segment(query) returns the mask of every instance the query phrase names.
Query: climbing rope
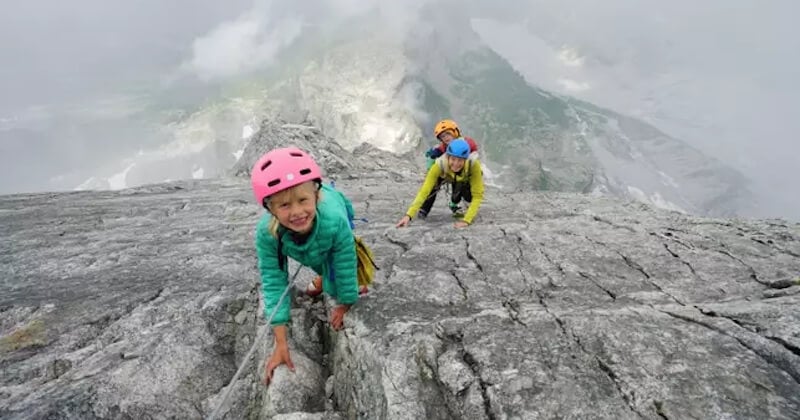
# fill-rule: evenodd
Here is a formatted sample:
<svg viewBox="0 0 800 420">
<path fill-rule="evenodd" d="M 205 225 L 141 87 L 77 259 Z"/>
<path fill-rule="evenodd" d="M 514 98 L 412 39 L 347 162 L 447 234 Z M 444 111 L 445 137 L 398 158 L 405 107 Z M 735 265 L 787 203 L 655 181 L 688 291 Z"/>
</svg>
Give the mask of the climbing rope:
<svg viewBox="0 0 800 420">
<path fill-rule="evenodd" d="M 237 371 L 229 383 L 221 401 L 217 407 L 207 419 L 209 420 L 213 420 L 217 419 L 222 410 L 225 406 L 228 398 L 233 388 L 233 386 L 238 379 L 254 352 L 257 346 L 261 341 L 262 335 L 264 331 L 268 330 L 272 320 L 284 299 L 293 285 L 302 266 L 299 264 L 290 281 L 283 292 L 277 304 L 268 318 L 266 324 L 266 328 L 259 332 L 249 351 L 242 361 Z"/>
</svg>

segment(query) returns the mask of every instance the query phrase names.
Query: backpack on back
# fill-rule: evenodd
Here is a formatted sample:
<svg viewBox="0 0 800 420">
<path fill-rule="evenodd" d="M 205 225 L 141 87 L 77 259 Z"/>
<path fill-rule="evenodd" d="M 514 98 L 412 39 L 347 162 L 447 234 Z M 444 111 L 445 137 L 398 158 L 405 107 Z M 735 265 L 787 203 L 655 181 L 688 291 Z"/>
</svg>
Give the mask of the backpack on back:
<svg viewBox="0 0 800 420">
<path fill-rule="evenodd" d="M 469 179 L 469 174 L 471 167 L 478 158 L 478 152 L 471 152 L 465 163 L 463 175 L 464 179 Z M 443 156 L 437 159 L 436 161 L 439 166 L 441 173 L 441 175 L 443 178 L 446 172 L 445 161 L 447 155 L 443 155 Z"/>
<path fill-rule="evenodd" d="M 380 269 L 374 262 L 373 253 L 360 236 L 354 236 L 357 260 L 357 277 L 359 286 L 370 286 L 373 282 L 375 271 Z"/>
</svg>

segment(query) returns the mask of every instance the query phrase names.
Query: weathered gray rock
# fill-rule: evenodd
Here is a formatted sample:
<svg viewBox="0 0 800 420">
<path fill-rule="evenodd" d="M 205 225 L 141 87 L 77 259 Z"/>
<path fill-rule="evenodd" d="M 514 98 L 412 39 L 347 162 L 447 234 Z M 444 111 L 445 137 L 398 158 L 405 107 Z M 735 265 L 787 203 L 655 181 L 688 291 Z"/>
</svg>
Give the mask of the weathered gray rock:
<svg viewBox="0 0 800 420">
<path fill-rule="evenodd" d="M 478 220 L 468 229 L 456 230 L 441 198 L 427 220 L 416 220 L 406 229 L 393 228 L 421 181 L 368 168 L 375 160 L 353 157 L 352 169 L 342 172 L 336 185 L 353 199 L 359 217 L 369 219 L 356 229 L 373 247 L 380 268 L 374 288 L 346 316 L 346 330 L 335 334 L 327 327 L 325 302 L 295 296 L 291 332 L 295 373 L 281 366 L 269 391 L 262 387 L 263 363 L 272 346 L 269 336 L 257 343 L 257 353 L 233 387 L 224 418 L 336 419 L 341 418 L 520 418 L 760 418 L 793 419 L 800 414 L 800 226 L 779 221 L 741 221 L 697 218 L 615 200 L 568 194 L 502 194 L 490 189 Z M 246 178 L 169 183 L 122 191 L 0 196 L 0 418 L 202 418 L 215 409 L 235 372 L 263 325 L 252 231 L 260 210 L 252 201 Z M 302 288 L 313 274 L 303 269 L 296 283 Z M 289 128 L 272 138 L 287 138 Z"/>
<path fill-rule="evenodd" d="M 194 184 L 190 182 L 147 187 L 115 193 L 97 192 L 4 196 L 1 203 L 2 235 L 0 271 L 4 280 L 0 300 L 2 323 L 2 380 L 0 412 L 34 418 L 51 416 L 76 418 L 159 417 L 198 417 L 205 411 L 204 400 L 224 386 L 254 338 L 258 299 L 251 258 L 251 223 L 258 211 L 250 203 L 240 182 Z"/>
<path fill-rule="evenodd" d="M 279 119 L 263 121 L 260 129 L 252 138 L 231 171 L 231 175 L 247 177 L 256 161 L 266 152 L 276 148 L 294 146 L 311 153 L 327 177 L 337 178 L 344 177 L 352 177 L 357 173 L 379 172 L 391 174 L 398 179 L 412 177 L 420 171 L 409 159 L 400 159 L 397 155 L 377 149 L 367 143 L 363 143 L 351 152 L 343 148 L 333 139 L 324 135 L 317 127 L 306 124 L 287 123 Z"/>
</svg>

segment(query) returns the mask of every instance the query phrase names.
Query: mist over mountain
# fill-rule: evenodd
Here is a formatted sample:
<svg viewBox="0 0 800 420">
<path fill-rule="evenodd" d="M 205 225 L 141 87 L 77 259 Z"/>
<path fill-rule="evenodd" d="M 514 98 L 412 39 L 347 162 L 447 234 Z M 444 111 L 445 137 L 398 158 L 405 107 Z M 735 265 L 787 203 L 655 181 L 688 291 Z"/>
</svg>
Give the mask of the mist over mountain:
<svg viewBox="0 0 800 420">
<path fill-rule="evenodd" d="M 429 129 L 439 118 L 454 117 L 481 145 L 493 185 L 504 189 L 575 191 L 622 196 L 689 213 L 720 215 L 800 217 L 800 203 L 795 203 L 790 165 L 793 150 L 792 87 L 784 83 L 799 61 L 787 21 L 793 3 L 771 3 L 755 9 L 712 2 L 690 10 L 680 4 L 654 7 L 616 0 L 600 7 L 589 2 L 480 2 L 414 1 L 400 6 L 374 5 L 360 1 L 330 2 L 240 1 L 221 6 L 212 2 L 161 4 L 144 1 L 134 10 L 112 9 L 100 2 L 85 1 L 71 7 L 16 6 L 3 22 L 3 45 L 13 59 L 0 73 L 4 94 L 0 108 L 0 143 L 3 171 L 0 192 L 120 188 L 167 180 L 214 177 L 231 164 L 264 117 L 279 116 L 298 121 L 312 121 L 348 149 L 365 141 L 388 152 L 411 153 L 421 166 L 420 151 L 433 143 Z M 749 38 L 735 31 L 738 25 L 760 30 Z"/>
</svg>

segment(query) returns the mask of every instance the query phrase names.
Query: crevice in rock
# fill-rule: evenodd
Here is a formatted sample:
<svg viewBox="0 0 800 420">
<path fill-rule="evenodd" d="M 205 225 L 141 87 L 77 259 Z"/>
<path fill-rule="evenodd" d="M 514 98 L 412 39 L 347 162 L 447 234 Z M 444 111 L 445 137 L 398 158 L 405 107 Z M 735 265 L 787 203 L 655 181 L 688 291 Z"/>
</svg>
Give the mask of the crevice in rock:
<svg viewBox="0 0 800 420">
<path fill-rule="evenodd" d="M 682 246 L 687 249 L 694 249 L 694 246 L 681 240 L 674 235 L 673 235 L 672 231 L 678 232 L 678 230 L 670 228 L 666 228 L 667 232 L 662 234 L 655 232 L 650 232 L 650 235 L 656 237 L 674 242 Z"/>
<path fill-rule="evenodd" d="M 625 262 L 629 267 L 639 272 L 647 279 L 651 279 L 651 277 L 644 269 L 644 268 L 624 254 L 618 251 L 615 251 Z"/>
<path fill-rule="evenodd" d="M 409 251 L 410 250 L 410 246 L 406 243 L 402 241 L 392 238 L 387 232 L 383 235 L 389 243 L 390 243 L 399 247 L 403 249 L 403 253 L 405 253 Z"/>
<path fill-rule="evenodd" d="M 479 362 L 475 359 L 473 355 L 464 348 L 462 342 L 462 359 L 469 367 L 477 381 L 479 386 L 481 389 L 481 395 L 483 400 L 484 412 L 489 420 L 496 420 L 497 418 L 492 409 L 492 402 L 487 390 L 490 385 L 483 380 L 481 376 L 481 367 Z"/>
<path fill-rule="evenodd" d="M 744 329 L 750 331 L 754 331 L 747 327 L 744 323 L 740 321 L 735 318 L 726 316 L 719 313 L 713 310 L 706 309 L 696 305 L 692 306 L 701 313 L 706 316 L 718 318 L 724 318 L 729 320 L 734 323 L 738 326 Z"/>
<path fill-rule="evenodd" d="M 592 220 L 602 223 L 607 224 L 615 228 L 622 229 L 626 230 L 632 233 L 636 233 L 636 230 L 628 226 L 622 225 L 617 224 L 611 221 L 598 216 L 592 216 Z"/>
<path fill-rule="evenodd" d="M 725 255 L 732 259 L 736 261 L 745 267 L 750 271 L 750 278 L 759 283 L 770 288 L 774 287 L 768 282 L 766 282 L 759 278 L 757 273 L 753 267 L 746 263 L 740 258 L 735 256 L 726 250 L 722 249 L 717 249 L 716 251 L 721 254 Z"/>
<path fill-rule="evenodd" d="M 665 420 L 669 420 L 668 416 L 664 413 L 663 401 L 655 400 L 653 402 L 656 413 L 661 419 Z"/>
<path fill-rule="evenodd" d="M 714 222 L 707 222 L 695 223 L 695 225 L 717 225 L 727 227 L 735 227 L 740 232 L 740 236 L 746 237 L 748 239 L 774 249 L 780 252 L 791 256 L 800 258 L 800 255 L 792 251 L 779 246 L 769 238 L 765 241 L 750 235 L 757 234 L 765 235 L 761 231 L 743 229 L 741 226 L 735 226 L 730 223 L 726 223 Z M 669 230 L 697 236 L 704 239 L 718 244 L 724 247 L 725 246 L 723 242 L 717 239 L 695 232 L 691 232 L 674 228 L 666 228 Z M 785 229 L 788 227 L 784 225 L 777 225 L 769 223 L 770 226 L 780 227 Z M 785 240 L 794 240 L 791 236 L 785 236 L 781 234 Z"/>
<path fill-rule="evenodd" d="M 466 254 L 469 260 L 473 262 L 481 273 L 484 279 L 488 281 L 488 278 L 482 266 L 474 255 L 470 250 L 470 243 L 468 239 L 464 236 L 461 237 L 465 242 Z"/>
<path fill-rule="evenodd" d="M 588 280 L 603 291 L 614 300 L 618 299 L 617 298 L 617 295 L 611 291 L 602 286 L 602 285 L 587 274 L 581 271 L 578 271 L 579 276 Z"/>
<path fill-rule="evenodd" d="M 732 338 L 738 342 L 745 348 L 749 350 L 754 354 L 758 356 L 769 365 L 773 366 L 787 374 L 800 384 L 800 371 L 798 371 L 790 364 L 785 361 L 780 360 L 776 360 L 775 355 L 771 354 L 763 349 L 756 346 L 750 345 L 747 341 L 733 335 L 726 331 L 715 326 L 687 316 L 663 310 L 658 311 L 677 319 L 690 323 L 702 326 L 708 329 Z M 714 317 L 716 315 L 702 314 L 706 316 Z M 745 333 L 755 334 L 745 329 Z"/>
<path fill-rule="evenodd" d="M 517 248 L 517 255 L 515 255 L 517 262 L 516 267 L 522 277 L 522 281 L 524 281 L 528 289 L 528 295 L 534 295 L 534 287 L 530 280 L 522 269 L 523 264 L 526 263 L 525 258 L 525 252 L 522 248 L 522 237 L 518 235 L 514 235 L 517 240 L 515 244 Z M 550 285 L 555 286 L 555 284 L 549 274 L 545 274 L 547 278 Z"/>
<path fill-rule="evenodd" d="M 462 281 L 458 275 L 456 269 L 452 268 L 449 272 L 451 275 L 456 281 L 462 292 L 462 296 L 464 301 L 468 300 L 468 288 Z M 455 265 L 455 263 L 453 267 L 457 266 Z"/>
<path fill-rule="evenodd" d="M 565 273 L 565 271 L 562 265 L 554 260 L 543 250 L 544 244 L 540 243 L 540 244 L 542 248 L 537 248 L 537 249 L 542 256 L 553 266 L 558 270 L 562 277 L 564 277 Z"/>
<path fill-rule="evenodd" d="M 516 260 L 516 267 L 519 271 L 523 280 L 525 283 L 528 290 L 528 295 L 534 294 L 534 288 L 522 268 L 524 261 L 524 252 L 521 245 L 523 240 L 521 236 L 515 234 L 515 237 L 517 240 L 515 244 L 518 252 L 515 256 Z M 553 284 L 551 277 L 547 274 L 548 279 L 550 284 Z"/>
<path fill-rule="evenodd" d="M 481 366 L 474 356 L 466 350 L 463 340 L 464 336 L 462 330 L 458 329 L 451 332 L 447 332 L 439 330 L 436 335 L 447 346 L 455 347 L 456 352 L 461 360 L 470 370 L 472 374 L 474 384 L 476 381 L 481 390 L 484 412 L 489 419 L 496 420 L 491 404 L 491 399 L 488 394 L 487 390 L 490 385 L 483 380 L 481 376 Z M 441 392 L 445 397 L 447 410 L 453 418 L 463 418 L 463 413 L 459 410 L 463 407 L 456 407 L 447 396 L 452 395 L 449 389 L 438 377 L 438 366 L 435 368 L 431 366 L 426 362 L 429 368 L 437 374 L 436 380 Z M 463 391 L 455 396 L 461 399 L 460 405 L 463 405 L 463 399 L 469 387 L 468 385 Z"/>
<path fill-rule="evenodd" d="M 777 279 L 769 282 L 770 288 L 778 290 L 786 289 L 796 285 L 800 284 L 800 280 L 799 282 L 798 279 L 786 278 L 781 279 Z"/>
<path fill-rule="evenodd" d="M 796 346 L 780 337 L 772 336 L 765 336 L 766 338 L 771 340 L 781 345 L 796 356 L 800 357 L 800 347 Z"/>
<path fill-rule="evenodd" d="M 587 236 L 584 236 L 585 239 L 612 251 L 621 257 L 628 267 L 642 274 L 648 283 L 658 290 L 658 291 L 667 296 L 679 304 L 684 305 L 684 303 L 682 302 L 673 295 L 665 291 L 660 285 L 656 283 L 643 267 L 621 252 L 613 248 L 604 242 L 596 240 Z"/>
<path fill-rule="evenodd" d="M 515 299 L 507 299 L 503 301 L 502 306 L 506 309 L 508 313 L 510 318 L 516 323 L 526 327 L 529 326 L 525 322 L 519 319 L 519 304 Z"/>
<path fill-rule="evenodd" d="M 142 302 L 139 306 L 141 305 L 148 304 L 160 298 L 166 287 L 162 287 L 158 289 L 154 295 L 148 298 Z"/>
<path fill-rule="evenodd" d="M 678 254 L 672 251 L 666 243 L 665 243 L 663 244 L 662 244 L 667 251 L 667 252 L 671 254 L 672 257 L 676 258 L 680 258 Z"/>
<path fill-rule="evenodd" d="M 559 324 L 566 337 L 571 337 L 581 351 L 585 354 L 593 358 L 602 372 L 614 383 L 615 387 L 624 401 L 630 409 L 640 417 L 644 418 L 645 417 L 642 413 L 638 411 L 630 397 L 627 393 L 625 393 L 622 386 L 623 382 L 617 373 L 604 361 L 598 356 L 588 351 L 583 344 L 578 336 L 572 332 L 568 332 L 563 323 L 559 323 Z"/>
<path fill-rule="evenodd" d="M 527 327 L 527 324 L 519 318 L 519 303 L 512 297 L 507 296 L 503 289 L 499 289 L 500 293 L 503 298 L 502 306 L 505 308 L 511 320 L 520 325 Z M 462 236 L 466 244 L 466 252 L 467 256 L 476 266 L 481 273 L 484 281 L 488 282 L 488 277 L 485 272 L 483 267 L 474 255 L 470 250 L 470 243 L 467 237 Z M 517 246 L 519 253 L 517 257 L 517 267 L 520 268 L 520 263 L 522 255 L 522 251 L 519 245 L 521 238 L 517 237 L 518 241 Z M 532 289 L 527 281 L 527 279 L 521 269 L 520 270 L 523 276 L 523 280 L 530 293 Z M 466 290 L 456 275 L 453 269 L 452 274 L 456 277 L 466 297 Z"/>
<path fill-rule="evenodd" d="M 623 399 L 630 409 L 640 417 L 646 417 L 636 409 L 628 395 L 623 392 L 619 376 L 612 370 L 610 366 L 603 361 L 597 356 L 588 352 L 584 347 L 579 338 L 567 328 L 565 321 L 552 311 L 548 304 L 546 299 L 539 289 L 531 288 L 531 292 L 537 297 L 539 303 L 544 309 L 547 314 L 555 321 L 563 335 L 574 342 L 583 353 L 593 358 L 597 363 L 599 367 L 609 378 L 614 383 L 616 388 Z M 475 377 L 479 379 L 484 399 L 484 406 L 487 410 L 486 414 L 491 419 L 497 418 L 490 411 L 490 399 L 486 391 L 487 385 L 484 381 L 480 380 L 480 367 L 471 356 L 465 353 L 464 360 L 470 367 L 473 371 Z M 541 248 L 536 249 L 548 262 L 560 272 L 562 277 L 565 275 L 565 270 L 560 264 L 553 259 Z M 526 282 L 528 277 L 522 267 L 522 249 L 520 245 L 522 242 L 522 238 L 518 236 L 518 245 L 520 253 L 517 266 Z M 612 292 L 600 286 L 584 273 L 578 273 L 591 281 L 608 294 L 612 299 L 616 299 L 616 295 Z M 454 337 L 460 342 L 463 337 Z"/>
<path fill-rule="evenodd" d="M 675 258 L 676 258 L 687 267 L 690 271 L 696 278 L 701 279 L 700 277 L 691 264 L 680 257 L 680 255 L 676 253 L 669 248 L 668 244 L 664 243 L 666 244 L 663 244 L 664 248 Z"/>
<path fill-rule="evenodd" d="M 439 373 L 438 365 L 433 364 L 424 357 L 417 357 L 417 362 L 428 369 L 429 373 L 421 373 L 420 376 L 430 378 L 430 381 L 433 382 L 433 390 L 439 394 L 437 396 L 444 400 L 444 406 L 449 417 L 453 419 L 463 418 L 460 405 L 463 404 L 457 399 L 463 399 L 463 392 L 453 396 L 446 384 L 442 382 Z M 398 389 L 392 381 L 392 385 L 398 393 L 404 396 L 407 401 L 413 401 L 416 399 L 409 398 Z M 437 353 L 437 357 L 441 354 Z"/>
<path fill-rule="evenodd" d="M 370 208 L 371 204 L 371 200 L 373 199 L 374 195 L 373 193 L 369 193 L 367 197 L 364 201 L 365 201 L 365 213 L 369 213 Z"/>
<path fill-rule="evenodd" d="M 800 254 L 798 254 L 792 251 L 779 246 L 771 240 L 764 241 L 758 238 L 750 237 L 749 239 L 753 241 L 763 245 L 774 249 L 781 253 L 797 258 L 800 258 Z"/>
<path fill-rule="evenodd" d="M 673 228 L 668 228 L 668 230 L 699 236 L 704 239 L 717 244 L 721 248 L 700 248 L 704 250 L 716 252 L 726 256 L 732 259 L 748 269 L 750 273 L 750 278 L 759 283 L 771 289 L 776 289 L 786 287 L 784 282 L 771 282 L 761 279 L 754 267 L 748 264 L 741 259 L 725 249 L 726 245 L 718 239 L 712 238 L 701 234 Z M 794 253 L 784 249 L 774 244 L 771 240 L 767 242 L 753 237 L 747 237 L 751 240 L 792 256 L 799 257 Z M 712 223 L 696 223 L 699 224 L 715 224 L 728 227 L 735 227 L 743 234 L 750 234 L 751 232 L 729 223 Z M 681 260 L 692 272 L 696 276 L 700 278 L 692 266 L 687 262 L 682 259 Z M 680 259 L 680 256 L 664 244 L 665 249 L 674 257 Z M 669 235 L 668 239 L 679 243 L 688 247 L 686 244 Z"/>
<path fill-rule="evenodd" d="M 545 298 L 540 291 L 534 289 L 533 291 L 547 314 L 555 321 L 565 338 L 573 341 L 583 353 L 595 359 L 599 366 L 609 377 L 612 381 L 620 394 L 630 409 L 640 417 L 644 418 L 645 416 L 637 410 L 630 400 L 627 394 L 624 393 L 620 384 L 621 381 L 613 370 L 597 356 L 587 351 L 579 337 L 568 329 L 565 322 L 556 314 L 549 307 Z M 540 251 L 550 263 L 559 268 L 563 276 L 563 269 L 547 256 L 541 249 Z M 614 294 L 607 291 L 612 297 L 612 299 L 616 299 Z M 520 269 L 524 277 L 524 272 Z"/>
<path fill-rule="evenodd" d="M 626 392 L 622 389 L 621 380 L 614 370 L 598 356 L 594 355 L 594 357 L 601 371 L 603 371 L 615 385 L 617 390 L 621 395 L 623 399 L 632 411 L 639 415 L 640 417 L 644 418 L 645 416 L 638 411 L 630 397 Z"/>
<path fill-rule="evenodd" d="M 615 251 L 625 262 L 628 266 L 635 270 L 640 272 L 645 278 L 649 284 L 650 284 L 662 293 L 670 298 L 680 305 L 684 305 L 686 304 L 673 295 L 664 290 L 660 285 L 653 281 L 651 276 L 644 270 L 644 268 L 630 258 L 619 251 Z"/>
</svg>

